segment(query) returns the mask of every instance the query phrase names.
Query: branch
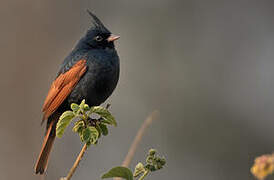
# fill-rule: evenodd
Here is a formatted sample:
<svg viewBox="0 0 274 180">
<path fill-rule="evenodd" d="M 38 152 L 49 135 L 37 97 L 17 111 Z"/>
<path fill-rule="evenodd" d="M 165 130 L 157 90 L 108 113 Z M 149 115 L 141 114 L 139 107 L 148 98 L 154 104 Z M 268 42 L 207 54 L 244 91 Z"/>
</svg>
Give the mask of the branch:
<svg viewBox="0 0 274 180">
<path fill-rule="evenodd" d="M 155 111 L 152 112 L 143 123 L 139 130 L 138 131 L 133 142 L 130 147 L 128 152 L 121 166 L 128 167 L 133 157 L 140 142 L 141 141 L 145 131 L 147 128 L 152 122 L 152 121 L 156 119 L 159 113 L 159 112 L 155 110 Z"/>
<path fill-rule="evenodd" d="M 59 179 L 62 180 L 70 180 L 79 164 L 83 156 L 87 149 L 87 144 L 85 144 L 82 149 L 73 165 L 68 174 L 66 177 Z"/>
<path fill-rule="evenodd" d="M 143 123 L 139 130 L 138 131 L 135 137 L 133 142 L 132 143 L 126 156 L 121 166 L 128 167 L 135 153 L 138 146 L 141 141 L 144 134 L 149 125 L 156 119 L 159 114 L 160 113 L 156 110 L 149 115 Z M 114 180 L 123 180 L 120 178 L 114 178 Z"/>
</svg>

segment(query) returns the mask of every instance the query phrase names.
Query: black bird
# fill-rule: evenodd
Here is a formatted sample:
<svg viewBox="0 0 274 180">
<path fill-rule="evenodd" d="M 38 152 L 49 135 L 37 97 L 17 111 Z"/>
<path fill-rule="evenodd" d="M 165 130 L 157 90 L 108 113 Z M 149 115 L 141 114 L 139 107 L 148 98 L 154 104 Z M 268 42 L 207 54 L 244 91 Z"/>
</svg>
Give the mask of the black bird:
<svg viewBox="0 0 274 180">
<path fill-rule="evenodd" d="M 42 148 L 35 166 L 35 174 L 42 174 L 45 172 L 48 162 L 49 156 L 56 134 L 56 125 L 59 118 L 62 113 L 70 108 L 70 103 L 80 103 L 84 98 L 89 106 L 96 106 L 102 103 L 111 95 L 117 84 L 119 77 L 119 58 L 114 45 L 114 41 L 120 37 L 112 34 L 95 15 L 88 11 L 89 14 L 92 18 L 92 25 L 85 35 L 81 38 L 72 51 L 64 60 L 56 77 L 51 86 L 43 106 L 43 117 L 42 121 L 47 120 L 46 132 L 43 143 Z"/>
</svg>

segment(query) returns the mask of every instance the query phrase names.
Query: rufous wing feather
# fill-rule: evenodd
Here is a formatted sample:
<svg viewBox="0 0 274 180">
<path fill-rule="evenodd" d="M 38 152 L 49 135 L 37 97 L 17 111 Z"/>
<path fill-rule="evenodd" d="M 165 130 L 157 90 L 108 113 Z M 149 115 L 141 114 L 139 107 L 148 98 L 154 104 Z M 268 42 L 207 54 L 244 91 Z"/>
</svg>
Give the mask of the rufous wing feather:
<svg viewBox="0 0 274 180">
<path fill-rule="evenodd" d="M 44 103 L 43 107 L 44 117 L 43 115 L 43 120 L 47 119 L 62 103 L 71 92 L 72 90 L 85 72 L 86 70 L 86 60 L 79 60 L 70 70 L 64 73 L 59 75 L 52 84 Z"/>
</svg>

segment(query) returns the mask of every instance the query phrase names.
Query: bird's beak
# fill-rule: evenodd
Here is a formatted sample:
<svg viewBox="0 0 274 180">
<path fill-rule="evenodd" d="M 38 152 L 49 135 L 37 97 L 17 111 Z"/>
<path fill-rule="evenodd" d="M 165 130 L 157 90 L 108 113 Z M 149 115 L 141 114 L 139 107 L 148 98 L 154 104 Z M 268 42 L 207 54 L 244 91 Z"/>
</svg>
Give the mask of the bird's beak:
<svg viewBox="0 0 274 180">
<path fill-rule="evenodd" d="M 120 36 L 114 35 L 110 35 L 112 36 L 108 37 L 107 41 L 110 42 L 112 42 L 120 38 Z"/>
</svg>

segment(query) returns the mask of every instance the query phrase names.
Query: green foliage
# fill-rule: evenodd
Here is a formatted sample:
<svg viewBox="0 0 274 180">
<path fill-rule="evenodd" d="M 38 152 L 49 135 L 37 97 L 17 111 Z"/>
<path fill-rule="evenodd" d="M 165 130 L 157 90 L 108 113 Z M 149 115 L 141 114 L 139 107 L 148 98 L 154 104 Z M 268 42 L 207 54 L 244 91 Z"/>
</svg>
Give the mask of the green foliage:
<svg viewBox="0 0 274 180">
<path fill-rule="evenodd" d="M 106 108 L 99 106 L 93 106 L 95 107 L 91 107 L 89 113 L 88 113 L 89 115 L 93 113 L 98 114 L 100 117 L 101 115 L 102 121 L 105 125 L 106 124 L 117 126 L 117 124 L 114 118 L 111 114 Z"/>
<path fill-rule="evenodd" d="M 85 127 L 85 123 L 81 120 L 79 121 L 77 121 L 74 126 L 72 130 L 77 133 L 80 134 L 83 130 Z"/>
<path fill-rule="evenodd" d="M 139 162 L 136 166 L 134 172 L 133 176 L 136 177 L 142 174 L 142 172 L 143 174 L 145 169 L 143 164 Z"/>
<path fill-rule="evenodd" d="M 94 127 L 90 126 L 84 129 L 83 130 L 81 136 L 82 141 L 86 143 L 88 144 L 86 145 L 95 144 L 96 144 L 99 137 L 99 133 L 97 129 Z"/>
<path fill-rule="evenodd" d="M 165 159 L 158 156 L 157 157 L 157 153 L 155 149 L 150 149 L 148 155 L 146 159 L 146 164 L 144 165 L 140 161 L 136 166 L 133 174 L 130 169 L 123 167 L 115 167 L 113 168 L 109 171 L 107 173 L 103 174 L 102 178 L 110 178 L 119 177 L 123 178 L 127 180 L 131 180 L 131 179 L 139 177 L 139 180 L 142 180 L 151 172 L 162 169 L 166 163 Z"/>
<path fill-rule="evenodd" d="M 66 128 L 74 117 L 75 117 L 74 113 L 70 111 L 67 111 L 63 113 L 60 117 L 56 127 L 56 136 L 60 138 L 61 138 Z"/>
<path fill-rule="evenodd" d="M 156 155 L 156 150 L 154 149 L 150 149 L 148 155 L 146 159 L 146 164 L 144 168 L 147 169 L 151 171 L 155 171 L 160 169 L 164 166 L 166 162 L 165 159 L 160 157 Z"/>
<path fill-rule="evenodd" d="M 63 113 L 60 117 L 57 124 L 56 129 L 56 133 L 57 137 L 61 138 L 65 130 L 70 123 L 73 119 L 77 119 L 72 129 L 76 133 L 78 134 L 82 142 L 83 142 L 88 146 L 92 144 L 97 144 L 99 139 L 102 135 L 108 135 L 108 125 L 118 126 L 115 119 L 112 115 L 108 110 L 109 109 L 99 106 L 88 107 L 90 106 L 84 102 L 86 101 L 84 99 L 79 105 L 75 103 L 71 103 L 71 110 Z M 150 149 L 145 164 L 139 162 L 136 166 L 133 174 L 129 168 L 123 167 L 115 167 L 106 173 L 102 175 L 102 178 L 113 178 L 117 177 L 122 178 L 128 180 L 139 177 L 139 180 L 143 180 L 149 173 L 163 168 L 166 163 L 165 159 L 158 156 L 155 149 Z M 97 119 L 91 119 L 92 114 L 96 114 L 100 117 Z"/>
<path fill-rule="evenodd" d="M 108 129 L 106 125 L 101 123 L 100 125 L 99 123 L 99 126 L 101 129 L 102 134 L 105 136 L 108 134 Z"/>
<path fill-rule="evenodd" d="M 144 165 L 141 163 L 140 162 L 136 165 L 135 170 L 133 176 L 136 177 L 140 176 L 139 180 L 143 180 L 147 175 L 150 171 L 151 172 L 162 169 L 166 163 L 165 158 L 157 156 L 157 151 L 154 149 L 150 149 L 148 153 L 148 155 L 146 159 L 146 164 Z"/>
<path fill-rule="evenodd" d="M 86 143 L 88 146 L 92 144 L 97 144 L 99 138 L 100 138 L 101 134 L 105 136 L 108 134 L 108 129 L 107 125 L 112 125 L 116 126 L 117 124 L 114 118 L 111 114 L 106 108 L 99 106 L 89 107 L 89 105 L 85 104 L 85 100 L 83 100 L 79 105 L 75 103 L 71 103 L 71 111 L 67 111 L 63 113 L 60 117 L 56 127 L 56 133 L 57 137 L 61 138 L 66 128 L 74 118 L 79 120 L 74 124 L 73 131 L 73 132 L 78 133 L 79 136 L 82 142 Z M 98 115 L 101 117 L 98 119 L 91 119 L 91 117 L 90 117 L 93 113 Z"/>
<path fill-rule="evenodd" d="M 79 105 L 75 104 L 77 103 L 72 103 L 71 106 L 71 108 L 73 112 L 77 112 L 80 108 Z"/>
<path fill-rule="evenodd" d="M 117 166 L 119 167 L 115 167 L 108 171 L 107 173 L 103 174 L 101 178 L 103 179 L 106 178 L 111 178 L 118 177 L 128 180 L 133 180 L 133 175 L 130 169 L 129 169 L 125 167 Z"/>
</svg>

